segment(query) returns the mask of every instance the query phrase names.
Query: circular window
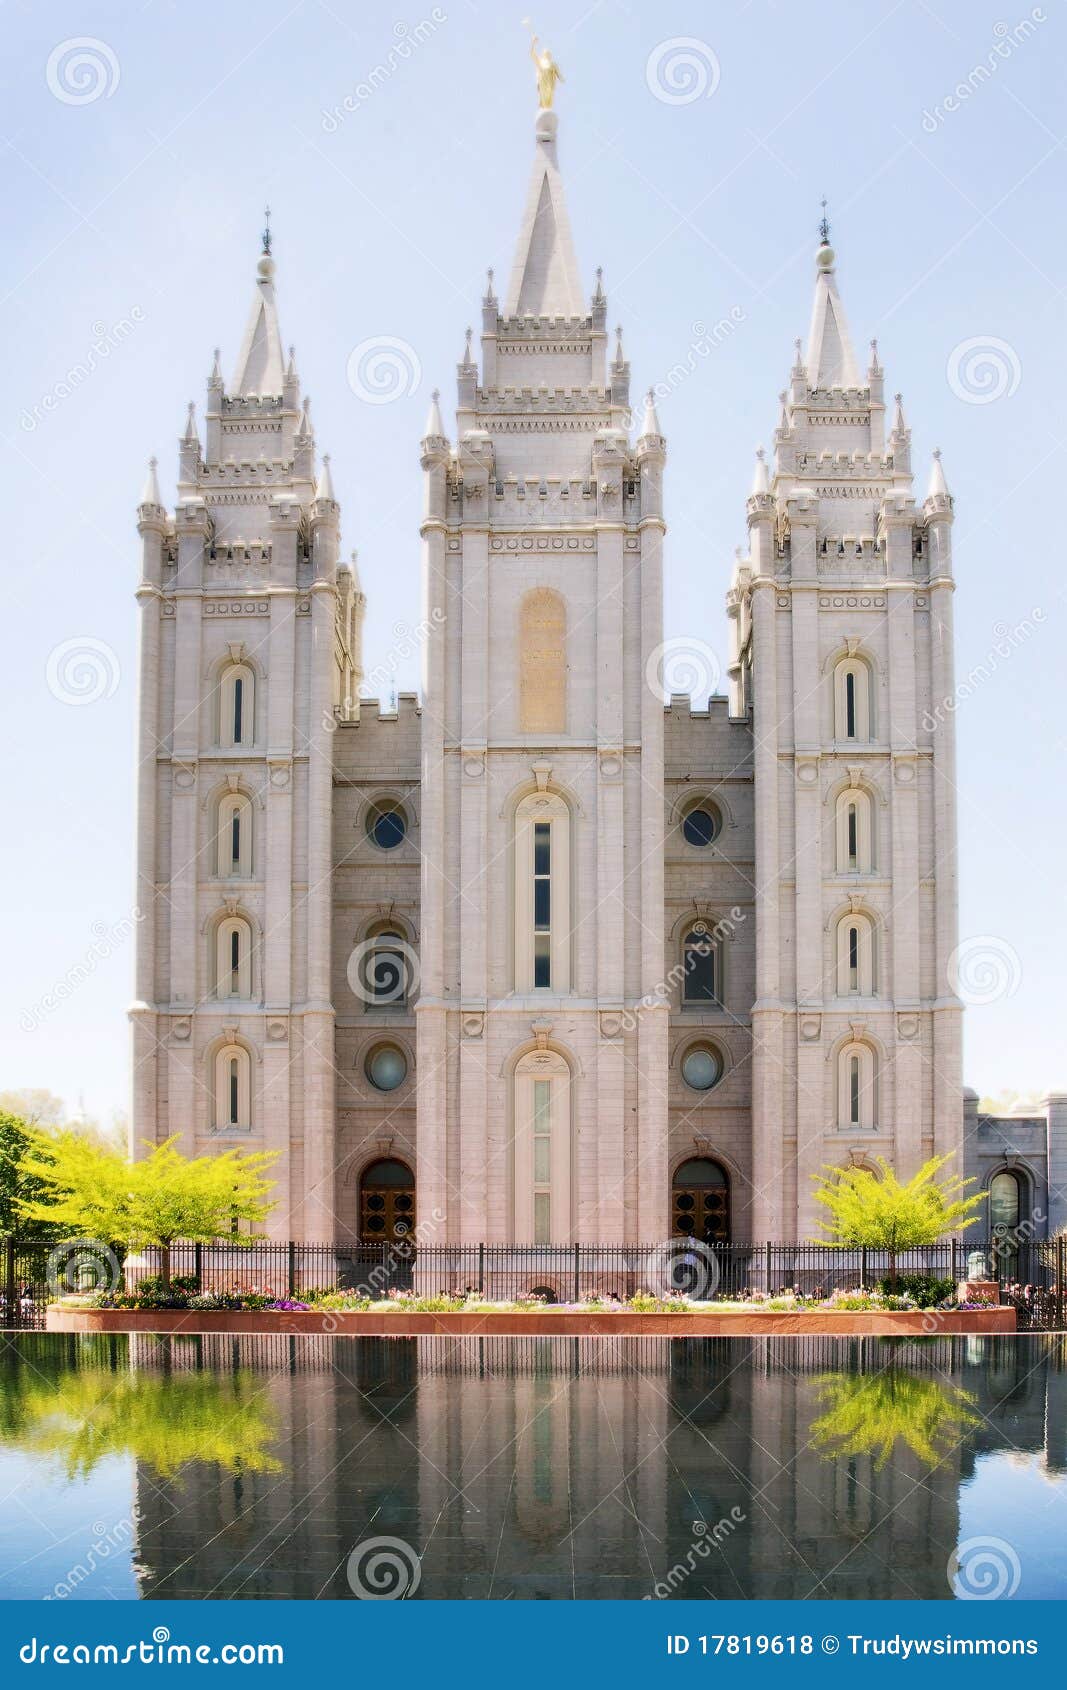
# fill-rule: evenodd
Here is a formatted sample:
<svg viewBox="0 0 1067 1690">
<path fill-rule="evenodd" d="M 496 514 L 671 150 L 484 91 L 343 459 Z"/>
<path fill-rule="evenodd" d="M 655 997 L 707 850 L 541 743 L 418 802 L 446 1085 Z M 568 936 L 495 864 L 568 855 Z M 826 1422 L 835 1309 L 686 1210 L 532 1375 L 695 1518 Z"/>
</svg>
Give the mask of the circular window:
<svg viewBox="0 0 1067 1690">
<path fill-rule="evenodd" d="M 716 811 L 709 805 L 698 805 L 686 813 L 682 825 L 683 836 L 689 844 L 701 848 L 710 845 L 719 832 L 720 822 Z"/>
<path fill-rule="evenodd" d="M 367 830 L 370 837 L 381 850 L 393 850 L 404 841 L 407 829 L 407 820 L 403 810 L 393 802 L 373 805 L 368 816 Z"/>
<path fill-rule="evenodd" d="M 380 1091 L 388 1092 L 398 1088 L 406 1078 L 408 1065 L 404 1053 L 394 1045 L 378 1045 L 371 1050 L 366 1059 L 365 1072 L 372 1085 Z"/>
<path fill-rule="evenodd" d="M 722 1076 L 723 1066 L 721 1059 L 714 1050 L 706 1046 L 697 1046 L 689 1049 L 682 1060 L 681 1069 L 684 1080 L 693 1090 L 706 1091 L 712 1088 Z"/>
</svg>

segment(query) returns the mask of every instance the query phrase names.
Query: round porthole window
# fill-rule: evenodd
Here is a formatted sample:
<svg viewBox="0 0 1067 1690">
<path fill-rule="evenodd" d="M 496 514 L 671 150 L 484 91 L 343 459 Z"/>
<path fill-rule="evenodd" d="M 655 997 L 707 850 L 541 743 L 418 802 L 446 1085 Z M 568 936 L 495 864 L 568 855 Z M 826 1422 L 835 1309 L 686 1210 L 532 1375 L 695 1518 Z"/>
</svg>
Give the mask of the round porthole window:
<svg viewBox="0 0 1067 1690">
<path fill-rule="evenodd" d="M 366 1058 L 365 1071 L 372 1085 L 380 1091 L 389 1092 L 398 1088 L 406 1078 L 408 1067 L 406 1056 L 398 1047 L 391 1045 L 378 1045 L 371 1050 Z"/>
<path fill-rule="evenodd" d="M 710 845 L 720 830 L 720 819 L 714 807 L 709 804 L 699 804 L 687 812 L 683 819 L 682 826 L 683 836 L 688 844 L 700 848 Z"/>
<path fill-rule="evenodd" d="M 372 806 L 368 816 L 367 831 L 374 844 L 383 850 L 392 850 L 399 846 L 404 840 L 407 830 L 407 821 L 404 811 L 394 803 L 383 803 Z"/>
<path fill-rule="evenodd" d="M 715 1086 L 722 1076 L 723 1070 L 722 1061 L 717 1052 L 708 1046 L 696 1046 L 690 1048 L 683 1058 L 681 1066 L 682 1075 L 687 1085 L 697 1091 L 706 1091 Z"/>
</svg>

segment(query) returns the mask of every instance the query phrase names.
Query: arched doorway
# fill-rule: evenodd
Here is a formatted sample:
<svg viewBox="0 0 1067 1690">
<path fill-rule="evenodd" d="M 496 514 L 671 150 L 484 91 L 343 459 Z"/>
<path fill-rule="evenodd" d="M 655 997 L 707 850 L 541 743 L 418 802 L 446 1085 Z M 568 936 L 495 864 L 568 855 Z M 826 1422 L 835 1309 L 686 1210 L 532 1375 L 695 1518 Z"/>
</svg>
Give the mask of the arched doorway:
<svg viewBox="0 0 1067 1690">
<path fill-rule="evenodd" d="M 409 1237 L 415 1227 L 415 1179 L 407 1165 L 395 1159 L 385 1158 L 372 1163 L 364 1170 L 360 1183 L 360 1235 L 364 1243 L 396 1244 Z"/>
<path fill-rule="evenodd" d="M 1017 1173 L 1010 1169 L 1002 1169 L 994 1174 L 989 1184 L 989 1227 L 998 1276 L 1002 1279 L 1013 1279 L 1017 1277 L 1019 1232 L 1023 1203 L 1022 1183 Z"/>
<path fill-rule="evenodd" d="M 672 1182 L 671 1205 L 673 1235 L 694 1237 L 705 1243 L 728 1243 L 730 1238 L 729 1183 L 727 1174 L 719 1163 L 708 1158 L 689 1158 L 677 1168 Z"/>
</svg>

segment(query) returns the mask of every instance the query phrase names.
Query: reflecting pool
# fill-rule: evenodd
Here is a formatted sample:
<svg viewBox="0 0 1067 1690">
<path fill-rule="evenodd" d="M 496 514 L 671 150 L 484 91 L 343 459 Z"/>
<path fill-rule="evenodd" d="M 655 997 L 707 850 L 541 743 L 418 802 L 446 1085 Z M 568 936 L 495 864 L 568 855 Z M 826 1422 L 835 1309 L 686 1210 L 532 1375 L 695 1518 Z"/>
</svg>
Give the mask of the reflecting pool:
<svg viewBox="0 0 1067 1690">
<path fill-rule="evenodd" d="M 1062 1337 L 897 1340 L 433 1339 L 83 1337 L 0 1333 L 0 1598 L 355 1598 L 578 1599 L 1067 1597 L 1067 1341 Z"/>
</svg>

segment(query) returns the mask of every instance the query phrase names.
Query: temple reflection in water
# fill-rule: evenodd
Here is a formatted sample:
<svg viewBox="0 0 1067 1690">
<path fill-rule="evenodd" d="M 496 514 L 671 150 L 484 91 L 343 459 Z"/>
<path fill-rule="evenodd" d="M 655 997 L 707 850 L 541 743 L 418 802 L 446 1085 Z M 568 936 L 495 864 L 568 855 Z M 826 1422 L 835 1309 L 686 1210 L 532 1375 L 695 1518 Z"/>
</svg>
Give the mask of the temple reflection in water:
<svg viewBox="0 0 1067 1690">
<path fill-rule="evenodd" d="M 959 1538 L 969 1485 L 984 1462 L 982 1531 L 998 1533 L 1001 1490 L 1025 1576 L 1019 1595 L 1052 1594 L 1038 1585 L 1064 1573 L 1020 1543 L 1010 1492 L 1021 1466 L 1032 1467 L 1067 1503 L 1067 1380 L 1063 1339 L 701 1341 L 697 1340 L 441 1339 L 375 1340 L 210 1338 L 190 1340 L 130 1339 L 137 1369 L 232 1371 L 251 1381 L 277 1426 L 276 1471 L 189 1465 L 175 1478 L 138 1464 L 139 1584 L 144 1597 L 350 1597 L 347 1562 L 354 1547 L 378 1537 L 401 1540 L 418 1560 L 418 1596 L 425 1598 L 868 1597 L 951 1598 L 946 1566 Z M 995 1456 L 1011 1464 L 998 1479 Z"/>
</svg>

